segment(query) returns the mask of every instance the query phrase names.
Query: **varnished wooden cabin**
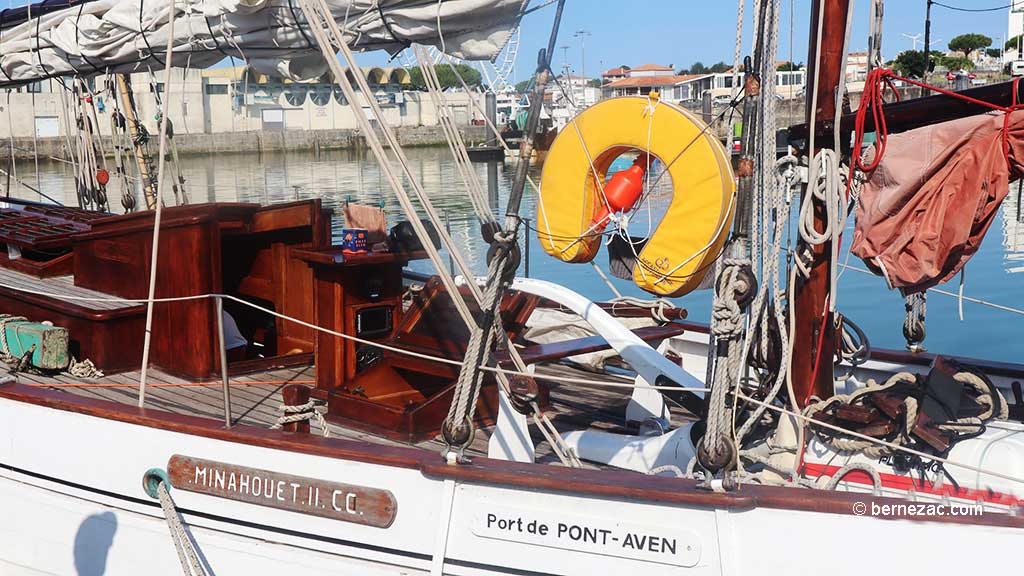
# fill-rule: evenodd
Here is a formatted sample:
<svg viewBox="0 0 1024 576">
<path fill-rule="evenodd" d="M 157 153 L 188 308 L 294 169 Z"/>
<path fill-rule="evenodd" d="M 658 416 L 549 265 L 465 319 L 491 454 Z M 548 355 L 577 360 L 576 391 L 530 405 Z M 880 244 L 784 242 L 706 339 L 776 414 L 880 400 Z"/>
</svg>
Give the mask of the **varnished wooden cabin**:
<svg viewBox="0 0 1024 576">
<path fill-rule="evenodd" d="M 141 360 L 146 306 L 140 302 L 114 302 L 112 298 L 141 301 L 147 298 L 153 233 L 154 211 L 102 216 L 67 208 L 57 210 L 30 205 L 21 210 L 5 209 L 0 212 L 4 228 L 0 230 L 0 243 L 5 244 L 5 259 L 0 262 L 0 310 L 39 321 L 48 320 L 69 330 L 73 353 L 81 359 L 89 358 L 105 373 L 139 368 Z M 324 248 L 330 244 L 330 212 L 322 210 L 318 200 L 262 208 L 253 204 L 206 204 L 167 208 L 163 212 L 157 271 L 156 298 L 227 294 L 311 323 L 315 315 L 310 297 L 314 275 L 305 262 L 293 256 L 296 251 Z M 215 303 L 210 299 L 155 304 L 151 362 L 168 372 L 192 378 L 206 378 L 220 370 Z M 244 337 L 264 348 L 263 358 L 314 352 L 313 330 L 294 323 L 252 315 L 248 308 L 225 300 L 225 307 L 236 319 Z"/>
<path fill-rule="evenodd" d="M 216 301 L 204 295 L 224 294 L 223 306 L 249 344 L 246 357 L 228 362 L 232 374 L 259 372 L 282 366 L 315 364 L 316 384 L 311 394 L 327 404 L 329 420 L 401 441 L 417 441 L 436 436 L 450 404 L 460 365 L 395 353 L 373 344 L 378 343 L 462 363 L 469 335 L 439 279 L 426 277 L 411 291 L 402 273 L 409 260 L 425 257 L 422 251 L 347 253 L 331 243 L 331 212 L 322 208 L 319 199 L 264 207 L 253 204 L 217 203 L 167 208 L 163 211 L 157 267 L 156 298 L 200 298 L 155 304 L 150 363 L 164 372 L 196 382 L 221 373 Z M 90 359 L 107 374 L 138 369 L 141 362 L 155 215 L 151 210 L 125 215 L 96 214 L 70 208 L 14 204 L 0 211 L 0 312 L 50 322 L 69 330 L 72 355 Z M 502 305 L 503 324 L 512 340 L 517 342 L 539 298 L 510 291 Z M 531 361 L 548 361 L 607 346 L 587 340 L 522 352 Z M 497 414 L 497 397 L 493 377 L 485 381 L 476 413 L 478 426 L 492 424 Z M 549 389 L 529 379 L 514 382 L 544 406 Z M 683 332 L 676 323 L 640 334 L 644 339 L 655 340 Z M 355 337 L 358 341 L 311 329 L 309 325 Z"/>
</svg>

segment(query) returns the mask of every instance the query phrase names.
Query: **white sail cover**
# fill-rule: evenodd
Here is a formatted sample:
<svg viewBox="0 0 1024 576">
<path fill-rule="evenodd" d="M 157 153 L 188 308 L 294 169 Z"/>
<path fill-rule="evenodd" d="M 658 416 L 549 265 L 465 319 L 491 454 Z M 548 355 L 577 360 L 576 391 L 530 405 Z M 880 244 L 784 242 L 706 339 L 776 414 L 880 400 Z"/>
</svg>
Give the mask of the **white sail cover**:
<svg viewBox="0 0 1024 576">
<path fill-rule="evenodd" d="M 110 72 L 128 72 L 163 68 L 170 17 L 174 17 L 174 65 L 205 68 L 231 56 L 250 62 L 261 71 L 299 80 L 317 77 L 327 70 L 296 0 L 121 0 L 96 0 L 34 18 L 0 32 L 0 88 L 56 76 Z M 470 60 L 494 59 L 503 48 L 531 0 L 326 0 L 350 47 L 357 50 L 386 50 L 394 54 L 413 43 L 433 45 L 458 58 Z"/>
</svg>

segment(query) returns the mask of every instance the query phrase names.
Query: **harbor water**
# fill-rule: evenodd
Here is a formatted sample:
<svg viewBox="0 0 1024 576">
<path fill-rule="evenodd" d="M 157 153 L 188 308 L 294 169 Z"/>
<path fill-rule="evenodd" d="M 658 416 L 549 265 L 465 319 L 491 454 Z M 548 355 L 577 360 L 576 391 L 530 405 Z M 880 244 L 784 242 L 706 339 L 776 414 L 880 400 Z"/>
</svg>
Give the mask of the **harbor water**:
<svg viewBox="0 0 1024 576">
<path fill-rule="evenodd" d="M 336 150 L 318 154 L 282 152 L 181 157 L 186 192 L 191 202 L 232 201 L 268 204 L 320 197 L 326 207 L 337 209 L 345 201 L 384 206 L 392 225 L 405 217 L 372 156 L 361 150 Z M 955 297 L 961 290 L 960 277 L 938 288 L 952 295 L 933 292 L 929 297 L 925 347 L 932 352 L 1010 362 L 1024 362 L 1024 315 Z M 962 288 L 963 296 L 1011 308 L 1024 308 L 1024 231 L 1017 187 L 1015 183 L 979 252 L 967 266 Z M 477 222 L 450 154 L 446 148 L 417 148 L 407 150 L 412 170 L 448 222 L 453 236 L 480 274 L 486 273 L 486 245 L 481 241 Z M 874 346 L 899 349 L 905 345 L 902 332 L 905 305 L 899 293 L 888 290 L 882 279 L 856 270 L 865 268 L 861 260 L 844 252 L 841 259 L 849 265 L 840 278 L 838 310 L 863 328 Z M 615 295 L 589 264 L 564 264 L 546 255 L 532 230 L 529 239 L 529 276 L 559 282 L 595 300 L 609 299 Z M 56 162 L 33 163 L 20 161 L 16 170 L 21 181 L 68 205 L 76 205 L 72 167 Z M 711 292 L 700 291 L 679 299 L 675 303 L 688 309 L 692 320 L 707 321 L 710 314 Z M 514 173 L 513 164 L 498 164 L 498 195 L 489 200 L 496 213 L 503 214 Z M 650 297 L 626 281 L 611 279 L 616 289 L 627 296 Z M 528 189 L 521 214 L 533 220 L 537 204 L 536 193 Z M 43 201 L 39 195 L 12 183 L 12 196 Z M 120 213 L 118 185 L 112 180 L 109 195 L 113 212 Z M 476 164 L 481 183 L 487 180 L 487 164 Z M 429 262 L 414 262 L 414 270 L 431 272 Z M 607 255 L 602 251 L 595 261 L 607 270 Z M 173 205 L 175 200 L 169 192 L 165 204 Z M 519 274 L 527 274 L 525 259 Z M 641 227 L 658 224 L 655 218 Z M 336 231 L 343 223 L 335 220 Z"/>
</svg>

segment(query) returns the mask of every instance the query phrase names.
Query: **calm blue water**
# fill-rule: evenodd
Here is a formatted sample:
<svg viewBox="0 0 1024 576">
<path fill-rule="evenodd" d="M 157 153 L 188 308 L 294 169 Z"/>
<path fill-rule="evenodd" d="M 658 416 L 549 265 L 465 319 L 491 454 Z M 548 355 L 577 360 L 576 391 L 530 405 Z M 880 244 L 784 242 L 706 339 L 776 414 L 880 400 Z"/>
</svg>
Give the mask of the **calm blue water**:
<svg viewBox="0 0 1024 576">
<path fill-rule="evenodd" d="M 401 218 L 401 210 L 388 191 L 375 161 L 364 152 L 334 151 L 315 156 L 305 153 L 242 154 L 183 158 L 183 171 L 192 203 L 217 200 L 271 203 L 319 197 L 331 208 L 346 200 L 375 204 L 383 202 L 393 222 Z M 928 335 L 925 345 L 930 351 L 1024 363 L 1024 316 L 965 302 L 963 322 L 958 318 L 957 299 L 932 293 L 928 303 Z M 967 267 L 965 295 L 1017 308 L 1024 308 L 1024 224 L 1017 223 L 1016 185 L 978 253 Z M 462 245 L 479 273 L 485 273 L 485 245 L 480 241 L 474 217 L 447 149 L 408 149 L 414 171 L 438 208 L 449 216 L 453 235 Z M 887 290 L 882 279 L 847 270 L 840 281 L 839 310 L 864 328 L 875 346 L 902 348 L 903 301 L 897 293 Z M 595 300 L 614 296 L 589 265 L 567 265 L 547 256 L 534 237 L 530 241 L 530 276 L 560 282 Z M 66 202 L 74 203 L 72 174 L 63 164 L 43 164 L 38 178 L 44 192 Z M 698 292 L 680 299 L 678 304 L 689 309 L 691 319 L 705 321 L 709 318 L 710 292 Z M 498 166 L 499 192 L 491 207 L 503 211 L 513 176 L 512 165 Z M 630 283 L 612 279 L 622 293 L 642 297 L 646 295 Z M 35 185 L 34 165 L 21 163 L 18 174 L 29 183 Z M 523 214 L 533 218 L 537 199 L 529 193 L 524 201 Z M 487 165 L 476 165 L 482 182 L 486 182 Z M 430 271 L 429 264 L 421 261 L 414 266 L 421 271 Z M 602 252 L 595 260 L 606 268 L 607 256 Z M 954 293 L 959 289 L 956 283 L 941 287 Z M 857 258 L 850 258 L 850 265 L 864 267 Z M 26 193 L 22 197 L 38 199 L 35 194 Z M 116 202 L 117 191 L 111 191 L 112 202 Z M 636 225 L 647 228 L 642 220 Z"/>
</svg>

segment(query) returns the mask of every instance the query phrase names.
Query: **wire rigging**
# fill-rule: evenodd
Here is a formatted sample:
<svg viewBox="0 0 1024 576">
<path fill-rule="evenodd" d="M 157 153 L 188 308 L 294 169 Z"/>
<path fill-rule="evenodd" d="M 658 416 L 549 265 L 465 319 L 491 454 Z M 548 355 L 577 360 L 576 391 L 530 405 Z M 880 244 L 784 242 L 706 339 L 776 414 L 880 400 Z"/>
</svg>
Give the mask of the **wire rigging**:
<svg viewBox="0 0 1024 576">
<path fill-rule="evenodd" d="M 941 7 L 949 10 L 961 12 L 976 13 L 993 12 L 1010 9 L 1014 8 L 1014 4 L 984 8 L 967 8 L 950 5 L 941 2 L 931 1 L 932 5 Z"/>
</svg>

